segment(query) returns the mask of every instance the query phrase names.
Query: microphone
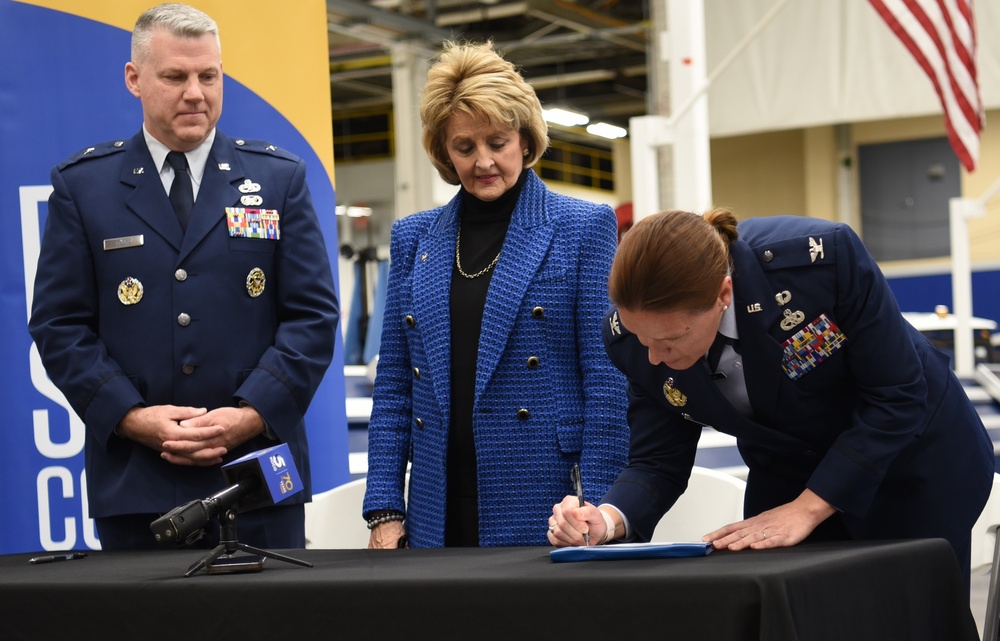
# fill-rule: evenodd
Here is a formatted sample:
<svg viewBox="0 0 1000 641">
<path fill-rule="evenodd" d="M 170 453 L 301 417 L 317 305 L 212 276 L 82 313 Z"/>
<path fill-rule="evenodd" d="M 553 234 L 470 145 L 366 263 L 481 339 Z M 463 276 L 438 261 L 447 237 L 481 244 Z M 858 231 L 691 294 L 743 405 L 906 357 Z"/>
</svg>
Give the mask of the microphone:
<svg viewBox="0 0 1000 641">
<path fill-rule="evenodd" d="M 230 486 L 204 499 L 195 500 L 177 507 L 152 522 L 150 526 L 157 542 L 184 545 L 195 542 L 203 536 L 204 527 L 210 520 L 230 510 L 245 511 L 276 504 L 301 491 L 302 484 L 287 444 L 282 444 L 250 453 L 223 466 L 223 473 Z"/>
</svg>

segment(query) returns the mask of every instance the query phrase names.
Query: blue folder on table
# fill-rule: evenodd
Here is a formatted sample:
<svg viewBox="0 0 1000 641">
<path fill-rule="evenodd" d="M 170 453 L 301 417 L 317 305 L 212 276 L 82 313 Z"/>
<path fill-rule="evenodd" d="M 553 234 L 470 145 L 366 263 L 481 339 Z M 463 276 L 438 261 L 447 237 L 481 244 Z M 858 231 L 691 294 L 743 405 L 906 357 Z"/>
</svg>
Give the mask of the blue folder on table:
<svg viewBox="0 0 1000 641">
<path fill-rule="evenodd" d="M 673 543 L 629 543 L 582 547 L 572 547 L 560 548 L 550 551 L 550 561 L 555 562 L 574 562 L 578 561 L 667 558 L 706 556 L 712 552 L 713 548 L 711 543 L 699 542 L 677 542 Z"/>
</svg>

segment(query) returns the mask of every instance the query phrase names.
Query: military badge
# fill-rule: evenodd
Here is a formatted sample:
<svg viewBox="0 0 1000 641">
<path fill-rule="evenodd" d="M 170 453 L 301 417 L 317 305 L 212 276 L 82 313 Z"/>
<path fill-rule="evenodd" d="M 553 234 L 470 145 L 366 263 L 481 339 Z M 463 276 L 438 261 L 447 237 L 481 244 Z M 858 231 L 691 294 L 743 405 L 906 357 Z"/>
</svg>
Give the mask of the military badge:
<svg viewBox="0 0 1000 641">
<path fill-rule="evenodd" d="M 238 186 L 238 190 L 242 193 L 246 194 L 259 192 L 261 188 L 260 184 L 256 183 L 249 179 L 245 179 L 243 183 Z"/>
<path fill-rule="evenodd" d="M 822 261 L 825 257 L 823 243 L 823 239 L 821 238 L 817 241 L 811 237 L 809 239 L 809 250 L 811 262 L 814 263 L 818 257 Z"/>
<path fill-rule="evenodd" d="M 246 286 L 248 294 L 253 298 L 259 297 L 263 292 L 265 288 L 266 280 L 264 272 L 259 268 L 255 266 L 249 273 L 246 279 Z"/>
<path fill-rule="evenodd" d="M 125 278 L 118 286 L 117 294 L 121 303 L 125 305 L 133 305 L 137 303 L 142 299 L 143 293 L 143 286 L 139 280 L 131 276 Z"/>
<path fill-rule="evenodd" d="M 687 398 L 681 391 L 674 387 L 674 380 L 671 376 L 665 382 L 663 386 L 663 392 L 668 402 L 675 407 L 681 407 L 685 406 L 687 402 Z"/>
<path fill-rule="evenodd" d="M 801 311 L 792 311 L 787 308 L 784 312 L 784 317 L 780 323 L 781 330 L 789 331 L 793 329 L 804 321 L 805 317 L 804 313 Z"/>
</svg>

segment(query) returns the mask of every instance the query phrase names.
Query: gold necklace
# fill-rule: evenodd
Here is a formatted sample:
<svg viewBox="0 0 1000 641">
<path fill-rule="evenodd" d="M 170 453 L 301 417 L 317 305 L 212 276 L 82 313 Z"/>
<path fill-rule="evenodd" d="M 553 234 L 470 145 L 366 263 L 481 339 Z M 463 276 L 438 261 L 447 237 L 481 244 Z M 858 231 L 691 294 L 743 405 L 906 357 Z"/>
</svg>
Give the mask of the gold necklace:
<svg viewBox="0 0 1000 641">
<path fill-rule="evenodd" d="M 456 266 L 460 275 L 467 279 L 474 279 L 484 275 L 492 269 L 497 263 L 500 256 L 500 251 L 489 265 L 480 271 L 474 274 L 468 274 L 462 269 L 460 255 L 461 221 L 458 226 L 458 231 L 456 241 Z"/>
</svg>

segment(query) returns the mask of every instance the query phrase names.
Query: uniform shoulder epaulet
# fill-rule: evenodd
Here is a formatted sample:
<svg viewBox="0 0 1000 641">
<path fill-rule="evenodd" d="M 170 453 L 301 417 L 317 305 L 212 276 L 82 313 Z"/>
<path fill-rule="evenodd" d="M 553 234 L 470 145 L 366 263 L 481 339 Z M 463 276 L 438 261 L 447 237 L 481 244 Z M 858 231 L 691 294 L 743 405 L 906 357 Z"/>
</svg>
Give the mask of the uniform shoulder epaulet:
<svg viewBox="0 0 1000 641">
<path fill-rule="evenodd" d="M 762 268 L 766 271 L 812 266 L 829 265 L 835 263 L 836 239 L 834 229 L 826 231 L 773 241 L 762 242 L 751 247 Z"/>
<path fill-rule="evenodd" d="M 127 141 L 123 140 L 116 140 L 102 143 L 82 149 L 61 162 L 57 168 L 61 169 L 85 160 L 107 156 L 122 151 L 126 150 Z"/>
<path fill-rule="evenodd" d="M 235 148 L 241 151 L 263 154 L 295 161 L 300 160 L 296 155 L 267 141 L 236 138 L 233 140 Z"/>
</svg>

